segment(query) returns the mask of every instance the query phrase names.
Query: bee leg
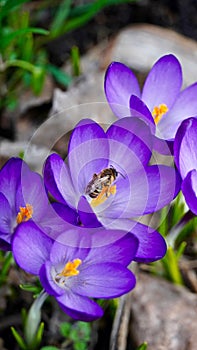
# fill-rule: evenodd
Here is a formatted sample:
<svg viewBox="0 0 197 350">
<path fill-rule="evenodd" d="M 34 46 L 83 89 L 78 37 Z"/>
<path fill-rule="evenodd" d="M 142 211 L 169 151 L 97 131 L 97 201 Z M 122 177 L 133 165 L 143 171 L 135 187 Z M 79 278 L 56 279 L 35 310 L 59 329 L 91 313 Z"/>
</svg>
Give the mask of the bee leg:
<svg viewBox="0 0 197 350">
<path fill-rule="evenodd" d="M 104 203 L 107 198 L 112 194 L 114 195 L 116 192 L 116 185 L 112 185 L 114 186 L 107 186 L 103 187 L 102 191 L 100 193 L 96 198 L 92 199 L 91 204 L 94 207 L 98 206 L 100 204 Z"/>
<path fill-rule="evenodd" d="M 112 193 L 113 196 L 116 192 L 116 185 L 112 185 L 114 186 L 108 186 L 107 188 L 106 195 L 107 199 Z"/>
<path fill-rule="evenodd" d="M 91 204 L 94 207 L 98 206 L 100 204 L 104 203 L 107 198 L 107 193 L 108 187 L 103 187 L 102 191 L 99 194 L 96 198 L 92 199 Z"/>
<path fill-rule="evenodd" d="M 109 192 L 108 190 L 109 195 L 112 194 L 113 196 L 116 192 L 116 185 L 111 186 L 109 188 Z"/>
</svg>

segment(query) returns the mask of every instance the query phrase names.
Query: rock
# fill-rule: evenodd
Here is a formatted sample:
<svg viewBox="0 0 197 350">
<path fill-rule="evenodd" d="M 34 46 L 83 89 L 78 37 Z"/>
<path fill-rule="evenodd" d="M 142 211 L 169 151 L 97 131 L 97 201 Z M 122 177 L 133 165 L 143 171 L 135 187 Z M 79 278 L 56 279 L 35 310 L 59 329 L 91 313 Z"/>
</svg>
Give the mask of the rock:
<svg viewBox="0 0 197 350">
<path fill-rule="evenodd" d="M 127 28 L 121 31 L 115 38 L 113 43 L 107 53 L 107 59 L 105 56 L 105 64 L 108 64 L 112 61 L 120 61 L 128 65 L 133 69 L 139 72 L 148 72 L 156 60 L 163 55 L 171 53 L 175 55 L 180 61 L 182 65 L 183 71 L 184 85 L 188 85 L 191 84 L 197 80 L 197 48 L 196 41 L 177 33 L 173 30 L 162 28 L 158 26 L 143 24 L 139 24 Z"/>
<path fill-rule="evenodd" d="M 146 274 L 140 273 L 138 277 L 136 287 L 131 294 L 130 299 L 131 316 L 130 329 L 131 338 L 133 339 L 137 346 L 146 341 L 148 344 L 148 350 L 196 350 L 197 338 L 196 326 L 197 322 L 197 296 L 188 291 L 185 287 L 175 285 L 164 280 Z"/>
<path fill-rule="evenodd" d="M 50 153 L 49 149 L 45 147 L 36 145 L 36 144 L 29 142 L 30 143 L 24 142 L 12 142 L 1 138 L 0 143 L 0 167 L 4 166 L 3 165 L 9 158 L 14 157 L 24 156 L 25 161 L 28 163 L 31 169 L 40 173 L 42 173 L 42 169 L 43 163 L 46 158 Z"/>
</svg>

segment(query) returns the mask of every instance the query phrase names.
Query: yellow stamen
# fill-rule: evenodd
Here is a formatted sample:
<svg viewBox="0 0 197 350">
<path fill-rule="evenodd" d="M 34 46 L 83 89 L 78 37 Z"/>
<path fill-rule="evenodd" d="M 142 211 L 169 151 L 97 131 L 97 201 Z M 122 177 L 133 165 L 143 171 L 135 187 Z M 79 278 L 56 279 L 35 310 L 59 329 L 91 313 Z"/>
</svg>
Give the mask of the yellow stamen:
<svg viewBox="0 0 197 350">
<path fill-rule="evenodd" d="M 105 186 L 102 190 L 101 192 L 96 198 L 92 199 L 91 204 L 92 207 L 95 207 L 105 202 L 108 197 L 112 194 L 113 196 L 116 192 L 116 185 L 112 185 L 114 186 Z"/>
<path fill-rule="evenodd" d="M 78 266 L 82 263 L 81 259 L 75 259 L 72 261 L 67 262 L 61 273 L 58 274 L 58 277 L 69 277 L 74 276 L 79 274 L 79 271 L 77 270 Z"/>
<path fill-rule="evenodd" d="M 17 215 L 16 220 L 17 224 L 20 224 L 21 222 L 25 222 L 32 218 L 33 212 L 33 206 L 29 204 L 26 204 L 26 207 L 20 207 L 20 210 Z"/>
<path fill-rule="evenodd" d="M 160 104 L 159 106 L 155 106 L 153 109 L 152 113 L 153 119 L 154 117 L 155 124 L 159 124 L 158 123 L 161 119 L 164 114 L 167 113 L 168 109 L 169 108 L 165 105 L 167 104 Z"/>
</svg>

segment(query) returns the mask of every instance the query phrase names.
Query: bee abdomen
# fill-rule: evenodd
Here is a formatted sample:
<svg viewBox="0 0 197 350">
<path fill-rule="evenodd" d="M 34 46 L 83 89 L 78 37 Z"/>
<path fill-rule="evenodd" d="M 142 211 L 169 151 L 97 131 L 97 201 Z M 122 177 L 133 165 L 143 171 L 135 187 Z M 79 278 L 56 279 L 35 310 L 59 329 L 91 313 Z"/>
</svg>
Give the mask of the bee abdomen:
<svg viewBox="0 0 197 350">
<path fill-rule="evenodd" d="M 98 190 L 94 190 L 96 191 L 89 193 L 89 196 L 92 198 L 97 198 L 97 197 L 100 193 L 102 191 Z"/>
</svg>

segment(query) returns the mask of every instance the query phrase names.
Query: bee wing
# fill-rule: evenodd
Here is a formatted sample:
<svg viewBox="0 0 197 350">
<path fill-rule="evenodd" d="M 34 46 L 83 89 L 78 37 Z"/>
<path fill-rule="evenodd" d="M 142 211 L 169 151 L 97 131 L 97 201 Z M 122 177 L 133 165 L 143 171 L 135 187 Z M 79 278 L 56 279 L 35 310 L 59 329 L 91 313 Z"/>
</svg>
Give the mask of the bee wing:
<svg viewBox="0 0 197 350">
<path fill-rule="evenodd" d="M 108 181 L 108 176 L 105 176 L 101 178 L 95 180 L 94 183 L 95 189 L 99 187 L 101 187 L 99 186 L 106 182 L 107 179 Z"/>
<path fill-rule="evenodd" d="M 95 191 L 96 189 L 101 190 L 102 190 L 102 184 L 105 183 L 108 178 L 108 176 L 104 176 L 104 177 L 93 180 L 91 180 L 87 186 L 85 193 L 88 194 Z"/>
</svg>

